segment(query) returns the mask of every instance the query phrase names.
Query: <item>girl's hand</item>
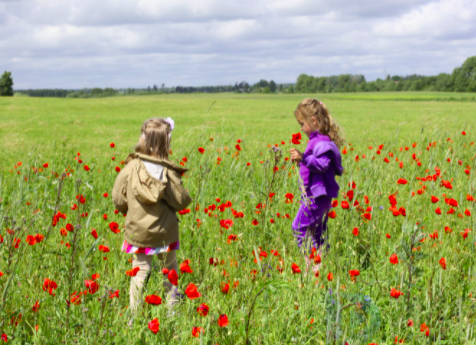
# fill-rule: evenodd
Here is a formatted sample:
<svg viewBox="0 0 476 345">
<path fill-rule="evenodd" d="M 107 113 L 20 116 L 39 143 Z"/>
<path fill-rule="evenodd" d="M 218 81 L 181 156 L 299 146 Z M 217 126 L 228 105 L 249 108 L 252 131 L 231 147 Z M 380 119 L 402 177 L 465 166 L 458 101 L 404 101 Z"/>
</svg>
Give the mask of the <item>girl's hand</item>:
<svg viewBox="0 0 476 345">
<path fill-rule="evenodd" d="M 301 152 L 294 148 L 293 148 L 289 151 L 291 155 L 291 161 L 295 163 L 300 163 L 303 157 Z"/>
</svg>

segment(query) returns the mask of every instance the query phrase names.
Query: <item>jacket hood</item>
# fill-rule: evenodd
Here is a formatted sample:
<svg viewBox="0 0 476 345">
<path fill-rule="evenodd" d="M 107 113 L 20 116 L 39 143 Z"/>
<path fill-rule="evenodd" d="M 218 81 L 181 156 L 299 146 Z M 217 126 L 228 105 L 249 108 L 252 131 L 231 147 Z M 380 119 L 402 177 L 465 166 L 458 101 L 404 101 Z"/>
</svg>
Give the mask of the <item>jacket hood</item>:
<svg viewBox="0 0 476 345">
<path fill-rule="evenodd" d="M 182 174 L 188 171 L 188 169 L 183 168 L 169 160 L 155 157 L 139 153 L 134 152 L 134 153 L 129 154 L 125 161 L 125 164 L 127 164 L 134 159 L 137 158 L 160 164 L 163 166 L 176 171 Z"/>
<path fill-rule="evenodd" d="M 138 160 L 132 167 L 130 174 L 131 184 L 132 191 L 134 195 L 139 201 L 143 203 L 150 204 L 158 202 L 163 197 L 167 182 L 166 167 L 164 167 L 164 180 L 158 180 L 152 177 L 148 172 L 145 166 L 142 161 Z"/>
</svg>

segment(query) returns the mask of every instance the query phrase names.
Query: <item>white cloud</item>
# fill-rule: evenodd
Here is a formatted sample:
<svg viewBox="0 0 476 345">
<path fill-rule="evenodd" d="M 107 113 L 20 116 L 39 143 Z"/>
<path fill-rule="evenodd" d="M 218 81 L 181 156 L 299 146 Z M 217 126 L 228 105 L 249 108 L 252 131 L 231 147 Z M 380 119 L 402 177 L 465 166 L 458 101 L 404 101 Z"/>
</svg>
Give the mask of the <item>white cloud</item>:
<svg viewBox="0 0 476 345">
<path fill-rule="evenodd" d="M 389 0 L 385 1 L 319 0 L 174 0 L 129 0 L 20 0 L 7 2 L 0 0 L 0 54 L 1 68 L 12 70 L 16 88 L 63 87 L 72 88 L 100 86 L 127 87 L 145 87 L 154 83 L 172 85 L 205 85 L 228 84 L 243 80 L 255 82 L 262 78 L 273 79 L 279 82 L 293 82 L 299 74 L 326 75 L 345 73 L 364 73 L 369 80 L 382 76 L 385 69 L 392 74 L 436 74 L 443 71 L 449 72 L 474 53 L 476 34 L 476 0 Z"/>
</svg>

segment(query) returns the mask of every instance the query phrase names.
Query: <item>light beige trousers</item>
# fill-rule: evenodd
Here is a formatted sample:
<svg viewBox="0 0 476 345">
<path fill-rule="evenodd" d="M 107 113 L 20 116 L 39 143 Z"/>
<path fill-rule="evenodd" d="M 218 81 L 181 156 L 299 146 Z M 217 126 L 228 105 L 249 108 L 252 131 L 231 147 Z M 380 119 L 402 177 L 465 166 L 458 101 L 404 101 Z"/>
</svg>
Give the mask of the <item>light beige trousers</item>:
<svg viewBox="0 0 476 345">
<path fill-rule="evenodd" d="M 178 269 L 176 255 L 176 250 L 171 250 L 171 251 L 154 255 L 136 254 L 133 255 L 132 267 L 139 267 L 140 269 L 134 277 L 132 277 L 130 287 L 130 309 L 133 313 L 141 303 L 144 284 L 152 269 L 152 260 L 155 255 L 158 258 L 159 263 L 158 268 L 161 275 L 164 267 L 170 270 L 174 269 L 178 273 Z M 167 294 L 167 304 L 172 305 L 177 301 L 174 294 L 176 290 L 168 279 L 167 275 L 163 275 L 163 285 Z"/>
</svg>

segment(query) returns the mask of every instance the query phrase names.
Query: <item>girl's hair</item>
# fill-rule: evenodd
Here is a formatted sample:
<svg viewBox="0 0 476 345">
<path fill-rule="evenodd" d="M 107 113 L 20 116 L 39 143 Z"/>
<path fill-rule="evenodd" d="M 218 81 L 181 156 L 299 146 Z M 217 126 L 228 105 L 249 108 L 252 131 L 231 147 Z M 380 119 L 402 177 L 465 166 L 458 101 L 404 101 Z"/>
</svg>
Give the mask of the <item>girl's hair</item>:
<svg viewBox="0 0 476 345">
<path fill-rule="evenodd" d="M 152 118 L 143 122 L 141 129 L 141 136 L 135 148 L 135 152 L 157 157 L 161 159 L 168 159 L 168 157 L 170 146 L 170 140 L 171 126 L 164 118 Z"/>
<path fill-rule="evenodd" d="M 318 126 L 317 130 L 321 133 L 328 136 L 339 148 L 344 144 L 344 140 L 341 136 L 339 127 L 330 114 L 326 106 L 321 102 L 316 99 L 306 98 L 300 102 L 294 113 L 297 120 L 300 121 L 305 121 L 309 123 L 311 118 L 316 119 Z"/>
</svg>

